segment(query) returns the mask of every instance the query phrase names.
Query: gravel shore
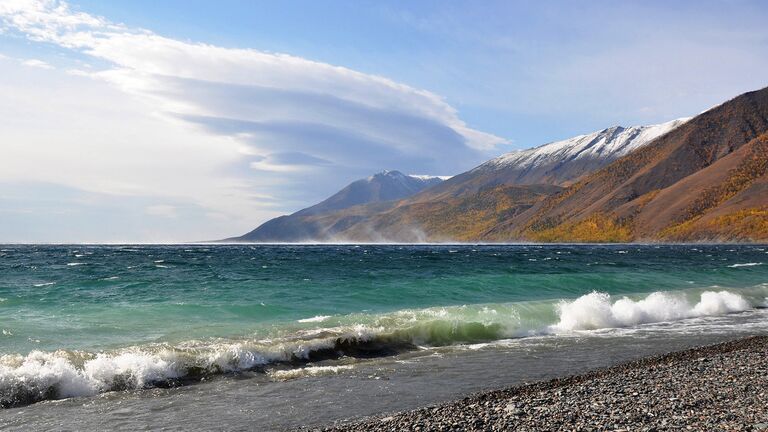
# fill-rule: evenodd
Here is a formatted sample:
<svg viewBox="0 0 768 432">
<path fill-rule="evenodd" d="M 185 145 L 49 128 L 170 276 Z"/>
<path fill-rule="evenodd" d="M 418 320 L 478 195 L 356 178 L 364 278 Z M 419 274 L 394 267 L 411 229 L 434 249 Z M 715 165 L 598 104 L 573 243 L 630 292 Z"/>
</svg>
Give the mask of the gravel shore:
<svg viewBox="0 0 768 432">
<path fill-rule="evenodd" d="M 768 430 L 768 336 L 757 336 L 739 340 L 652 357 L 581 375 L 524 385 L 507 389 L 476 394 L 455 402 L 384 416 L 372 417 L 348 423 L 340 423 L 317 430 L 328 431 L 445 431 L 492 431 L 511 430 L 530 431 L 553 430 L 617 430 L 636 431 L 683 430 L 709 431 L 720 430 Z"/>
</svg>

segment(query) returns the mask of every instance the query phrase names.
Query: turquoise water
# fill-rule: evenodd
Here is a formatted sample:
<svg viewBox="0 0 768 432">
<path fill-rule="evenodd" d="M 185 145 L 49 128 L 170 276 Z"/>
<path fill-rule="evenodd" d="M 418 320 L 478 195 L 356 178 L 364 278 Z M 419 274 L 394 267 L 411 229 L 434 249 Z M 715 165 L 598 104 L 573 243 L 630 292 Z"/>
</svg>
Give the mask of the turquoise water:
<svg viewBox="0 0 768 432">
<path fill-rule="evenodd" d="M 0 400 L 4 406 L 48 398 L 94 394 L 108 390 L 150 386 L 215 374 L 258 369 L 275 364 L 297 364 L 319 358 L 374 357 L 421 347 L 454 345 L 547 334 L 552 335 L 740 312 L 766 305 L 768 284 L 768 248 L 759 245 L 601 246 L 472 246 L 468 245 L 378 246 L 335 245 L 315 246 L 191 245 L 165 246 L 6 246 L 0 246 Z"/>
</svg>

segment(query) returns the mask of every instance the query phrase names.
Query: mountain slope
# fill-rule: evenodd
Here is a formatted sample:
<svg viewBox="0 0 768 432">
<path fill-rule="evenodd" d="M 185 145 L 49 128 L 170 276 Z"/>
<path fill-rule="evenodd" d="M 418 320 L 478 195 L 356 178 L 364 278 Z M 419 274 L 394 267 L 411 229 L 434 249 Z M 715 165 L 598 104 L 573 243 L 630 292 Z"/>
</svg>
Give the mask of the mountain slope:
<svg viewBox="0 0 768 432">
<path fill-rule="evenodd" d="M 625 127 L 616 126 L 584 135 L 577 136 L 566 140 L 554 142 L 531 149 L 509 153 L 488 161 L 471 171 L 485 173 L 495 171 L 505 171 L 506 183 L 513 184 L 552 184 L 563 185 L 569 183 L 585 174 L 601 167 L 612 161 L 628 154 L 660 136 L 676 128 L 688 120 L 684 118 L 656 125 Z"/>
<path fill-rule="evenodd" d="M 618 126 L 529 149 L 506 154 L 395 204 L 392 208 L 358 217 L 342 231 L 334 234 L 353 241 L 469 241 L 478 239 L 497 225 L 523 214 L 545 198 L 558 192 L 566 185 L 578 178 L 610 163 L 635 149 L 642 147 L 655 138 L 683 125 L 687 119 L 680 119 L 658 125 L 627 127 Z"/>
<path fill-rule="evenodd" d="M 481 237 L 487 239 L 523 238 L 541 241 L 624 241 L 657 239 L 664 240 L 753 240 L 768 239 L 763 229 L 768 198 L 765 192 L 765 134 L 768 130 L 768 88 L 744 94 L 705 112 L 642 148 L 595 172 L 556 195 L 548 198 L 525 213 L 510 219 L 487 231 Z M 738 230 L 729 230 L 727 225 L 742 227 Z"/>
<path fill-rule="evenodd" d="M 386 170 L 367 178 L 358 180 L 348 185 L 338 192 L 320 203 L 295 213 L 297 215 L 312 215 L 326 213 L 351 207 L 357 205 L 402 199 L 406 198 L 443 181 L 441 177 L 419 176 L 409 176 L 397 171 Z"/>
<path fill-rule="evenodd" d="M 681 119 L 659 125 L 627 128 L 615 127 L 526 150 L 507 154 L 399 200 L 385 200 L 386 192 L 356 192 L 352 185 L 324 202 L 293 215 L 274 219 L 238 240 L 263 241 L 359 241 L 363 242 L 482 241 L 602 242 L 625 241 L 768 241 L 768 88 L 739 96 L 690 119 Z"/>
<path fill-rule="evenodd" d="M 643 146 L 652 140 L 678 127 L 689 119 L 684 118 L 656 125 L 626 127 L 616 126 L 587 134 L 525 150 L 511 152 L 490 160 L 469 171 L 458 175 L 420 194 L 415 198 L 422 201 L 464 196 L 501 185 L 525 185 L 544 184 L 560 186 L 567 186 L 582 176 L 603 167 L 634 150 Z"/>
<path fill-rule="evenodd" d="M 353 183 L 325 201 L 289 216 L 284 216 L 268 221 L 252 232 L 234 240 L 271 242 L 322 241 L 401 241 L 406 242 L 472 240 L 501 223 L 527 211 L 543 199 L 560 191 L 563 186 L 588 173 L 606 165 L 633 150 L 643 146 L 656 137 L 676 128 L 688 119 L 680 119 L 658 125 L 625 127 L 617 126 L 526 150 L 509 153 L 489 161 L 471 170 L 442 182 L 436 179 L 429 180 L 429 184 L 418 183 L 416 178 L 388 171 Z M 386 179 L 390 189 L 379 189 L 378 179 Z M 395 201 L 397 195 L 408 198 Z"/>
<path fill-rule="evenodd" d="M 343 230 L 336 232 L 337 238 L 353 241 L 426 242 L 472 241 L 477 239 L 485 232 L 499 223 L 526 211 L 545 198 L 560 191 L 561 187 L 554 185 L 502 185 L 481 188 L 476 192 L 462 194 L 454 196 L 445 196 L 434 199 L 412 198 L 393 203 L 392 207 L 375 211 L 365 208 L 366 212 Z"/>
<path fill-rule="evenodd" d="M 372 204 L 371 209 L 382 209 L 381 203 L 402 199 L 410 196 L 443 181 L 442 177 L 424 176 L 409 176 L 397 171 L 390 171 L 386 170 L 366 178 L 355 181 L 322 202 L 289 215 L 276 218 L 266 222 L 252 231 L 240 237 L 228 239 L 230 241 L 277 242 L 287 242 L 317 240 L 327 239 L 337 229 L 341 229 L 341 226 L 334 228 L 334 224 L 326 225 L 322 222 L 322 215 L 347 209 L 356 206 L 367 204 Z"/>
</svg>

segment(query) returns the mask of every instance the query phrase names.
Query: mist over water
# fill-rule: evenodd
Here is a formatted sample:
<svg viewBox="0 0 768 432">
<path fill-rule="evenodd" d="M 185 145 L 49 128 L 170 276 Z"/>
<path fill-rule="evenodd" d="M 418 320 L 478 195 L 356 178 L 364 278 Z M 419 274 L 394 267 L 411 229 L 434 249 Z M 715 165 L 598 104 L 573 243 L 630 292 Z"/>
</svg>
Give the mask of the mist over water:
<svg viewBox="0 0 768 432">
<path fill-rule="evenodd" d="M 706 319 L 749 313 L 768 306 L 768 253 L 764 246 L 700 245 L 662 246 L 616 245 L 612 246 L 534 245 L 498 246 L 461 245 L 387 246 L 353 245 L 313 246 L 179 246 L 0 246 L 0 398 L 2 406 L 17 406 L 41 400 L 93 395 L 110 391 L 175 386 L 233 374 L 253 373 L 275 382 L 311 377 L 344 374 L 382 358 L 493 344 L 528 338 L 566 338 L 613 329 L 632 331 L 650 325 L 675 323 L 678 334 L 705 326 Z"/>
</svg>

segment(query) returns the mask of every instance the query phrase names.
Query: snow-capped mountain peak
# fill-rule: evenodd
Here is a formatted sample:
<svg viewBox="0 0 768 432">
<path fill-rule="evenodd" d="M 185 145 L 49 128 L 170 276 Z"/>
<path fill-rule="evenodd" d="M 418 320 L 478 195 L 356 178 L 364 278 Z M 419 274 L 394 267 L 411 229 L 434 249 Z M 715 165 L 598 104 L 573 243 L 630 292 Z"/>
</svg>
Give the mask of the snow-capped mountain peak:
<svg viewBox="0 0 768 432">
<path fill-rule="evenodd" d="M 407 175 L 397 170 L 383 170 L 365 179 L 369 182 L 386 179 L 400 181 L 418 181 L 432 183 L 436 182 L 439 180 L 445 180 L 451 178 L 451 176 L 423 175 L 417 175 L 409 174 Z"/>
<path fill-rule="evenodd" d="M 410 174 L 407 176 L 421 180 L 425 180 L 438 179 L 443 180 L 443 181 L 451 178 L 453 176 L 442 176 L 432 175 L 414 174 Z"/>
<path fill-rule="evenodd" d="M 683 118 L 656 125 L 627 127 L 615 126 L 588 134 L 576 136 L 565 140 L 553 142 L 529 149 L 510 152 L 483 164 L 477 169 L 496 169 L 511 166 L 523 169 L 546 164 L 557 163 L 582 158 L 606 158 L 615 159 L 625 155 L 639 148 L 656 138 L 676 128 L 685 122 L 690 118 Z"/>
</svg>

